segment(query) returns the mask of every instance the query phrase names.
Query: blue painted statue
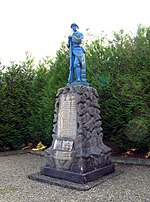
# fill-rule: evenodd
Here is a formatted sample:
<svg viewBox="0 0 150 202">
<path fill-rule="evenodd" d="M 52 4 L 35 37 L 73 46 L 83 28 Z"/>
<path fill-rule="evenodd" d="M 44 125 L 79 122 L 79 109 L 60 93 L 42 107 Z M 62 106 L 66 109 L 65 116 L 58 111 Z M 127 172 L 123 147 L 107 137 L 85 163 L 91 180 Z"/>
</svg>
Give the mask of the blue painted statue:
<svg viewBox="0 0 150 202">
<path fill-rule="evenodd" d="M 68 39 L 68 43 L 67 45 L 69 49 L 70 47 L 70 71 L 68 81 L 69 82 L 68 85 L 82 85 L 89 86 L 89 85 L 86 81 L 86 72 L 85 55 L 85 51 L 81 44 L 84 38 L 82 33 L 78 31 L 79 28 L 77 24 L 73 23 L 72 25 L 71 23 L 71 27 L 73 31 L 73 32 L 72 36 L 69 36 Z M 74 79 L 75 77 L 75 81 Z"/>
</svg>

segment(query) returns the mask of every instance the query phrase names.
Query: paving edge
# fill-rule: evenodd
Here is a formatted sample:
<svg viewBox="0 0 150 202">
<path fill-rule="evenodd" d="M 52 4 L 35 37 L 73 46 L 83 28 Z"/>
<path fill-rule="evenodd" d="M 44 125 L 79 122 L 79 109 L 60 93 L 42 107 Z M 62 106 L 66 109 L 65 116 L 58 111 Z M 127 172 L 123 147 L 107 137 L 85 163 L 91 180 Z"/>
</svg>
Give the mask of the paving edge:
<svg viewBox="0 0 150 202">
<path fill-rule="evenodd" d="M 138 158 L 137 158 L 127 157 L 129 158 L 116 156 L 111 156 L 111 159 L 112 163 L 128 164 L 139 165 L 150 166 L 150 159 Z M 45 152 L 43 151 L 34 151 L 30 150 L 29 153 L 32 154 L 43 156 L 45 155 Z"/>
<path fill-rule="evenodd" d="M 0 157 L 5 156 L 15 155 L 19 155 L 23 154 L 30 153 L 31 149 L 27 149 L 23 150 L 18 150 L 10 151 L 6 151 L 0 152 Z"/>
<path fill-rule="evenodd" d="M 129 164 L 140 165 L 150 166 L 150 159 L 139 158 L 135 158 L 129 157 L 130 158 L 122 157 L 116 157 L 112 156 L 111 159 L 112 162 L 115 163 Z"/>
<path fill-rule="evenodd" d="M 139 158 L 125 157 L 115 156 L 111 156 L 111 159 L 112 163 L 127 164 L 139 165 L 150 166 L 150 159 Z M 28 149 L 24 150 L 20 150 L 12 151 L 0 152 L 0 157 L 3 156 L 15 155 L 26 154 L 26 153 L 42 156 L 46 155 L 45 154 L 45 152 L 43 151 L 32 151 L 31 149 Z"/>
</svg>

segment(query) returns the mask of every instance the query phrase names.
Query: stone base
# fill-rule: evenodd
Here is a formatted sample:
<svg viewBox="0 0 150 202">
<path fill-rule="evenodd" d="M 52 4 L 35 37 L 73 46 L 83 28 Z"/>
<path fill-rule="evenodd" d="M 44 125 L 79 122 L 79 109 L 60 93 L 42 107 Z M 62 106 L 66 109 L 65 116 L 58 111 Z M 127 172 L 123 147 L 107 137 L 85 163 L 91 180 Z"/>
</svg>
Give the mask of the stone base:
<svg viewBox="0 0 150 202">
<path fill-rule="evenodd" d="M 98 95 L 97 90 L 93 88 L 85 85 L 78 83 L 74 82 L 70 84 L 72 85 L 64 88 L 58 89 L 56 97 L 55 108 L 54 112 L 53 139 L 52 146 L 45 150 L 46 153 L 45 156 L 47 160 L 46 165 L 41 168 L 41 173 L 39 178 L 45 179 L 55 179 L 55 181 L 68 181 L 68 183 L 74 183 L 80 185 L 86 186 L 87 183 L 97 180 L 103 176 L 107 175 L 114 172 L 114 165 L 111 164 L 111 148 L 107 147 L 103 142 L 103 130 L 101 126 L 102 124 L 100 113 L 100 108 L 98 102 Z"/>
<path fill-rule="evenodd" d="M 102 168 L 85 173 L 81 174 L 82 173 L 77 173 L 68 171 L 58 170 L 45 166 L 42 168 L 42 172 L 40 172 L 44 175 L 61 179 L 81 184 L 84 184 L 91 181 L 96 180 L 101 177 L 108 174 L 112 173 L 115 170 L 113 165 L 109 165 Z"/>
<path fill-rule="evenodd" d="M 46 176 L 40 173 L 34 173 L 28 176 L 30 178 L 28 179 L 35 180 L 40 182 L 47 183 L 53 185 L 59 186 L 67 188 L 74 189 L 81 191 L 87 191 L 96 186 L 97 186 L 102 183 L 109 179 L 119 175 L 123 173 L 123 171 L 120 171 L 116 170 L 116 171 L 109 175 L 107 175 L 100 177 L 100 178 L 93 181 L 88 182 L 85 184 L 81 184 L 73 182 L 68 181 L 61 179 L 56 178 L 48 176 Z"/>
</svg>

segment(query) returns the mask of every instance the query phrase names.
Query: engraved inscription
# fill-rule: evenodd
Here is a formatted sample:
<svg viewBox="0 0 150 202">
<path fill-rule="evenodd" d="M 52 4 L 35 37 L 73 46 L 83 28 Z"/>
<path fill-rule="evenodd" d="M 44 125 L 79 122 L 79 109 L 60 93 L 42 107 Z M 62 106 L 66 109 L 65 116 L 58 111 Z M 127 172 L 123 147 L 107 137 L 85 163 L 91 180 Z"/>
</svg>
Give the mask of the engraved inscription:
<svg viewBox="0 0 150 202">
<path fill-rule="evenodd" d="M 62 149 L 62 150 L 67 151 L 71 151 L 73 147 L 73 141 L 67 141 L 63 140 Z"/>
<path fill-rule="evenodd" d="M 72 94 L 68 94 L 66 95 L 62 95 L 60 98 L 60 105 L 58 115 L 58 137 L 69 137 L 73 139 L 77 138 L 76 137 L 77 122 L 76 119 L 76 99 L 74 95 Z"/>
<path fill-rule="evenodd" d="M 53 149 L 57 150 L 61 150 L 62 148 L 62 142 L 63 144 L 62 140 L 58 140 L 56 139 L 54 143 Z"/>
<path fill-rule="evenodd" d="M 53 149 L 57 150 L 68 151 L 72 151 L 73 145 L 73 141 L 65 140 L 58 140 L 56 139 L 54 143 Z"/>
<path fill-rule="evenodd" d="M 72 158 L 72 152 L 60 151 L 56 151 L 55 156 L 54 154 L 55 159 L 66 160 L 71 160 Z"/>
</svg>

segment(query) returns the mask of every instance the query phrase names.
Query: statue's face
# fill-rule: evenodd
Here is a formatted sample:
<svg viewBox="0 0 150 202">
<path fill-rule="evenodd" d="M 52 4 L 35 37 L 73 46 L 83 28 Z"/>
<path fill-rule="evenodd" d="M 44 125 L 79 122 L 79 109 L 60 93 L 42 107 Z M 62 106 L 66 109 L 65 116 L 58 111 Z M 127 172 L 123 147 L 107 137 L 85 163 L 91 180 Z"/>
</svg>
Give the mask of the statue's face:
<svg viewBox="0 0 150 202">
<path fill-rule="evenodd" d="M 72 28 L 75 33 L 77 30 L 77 26 L 76 25 L 72 25 Z"/>
</svg>

